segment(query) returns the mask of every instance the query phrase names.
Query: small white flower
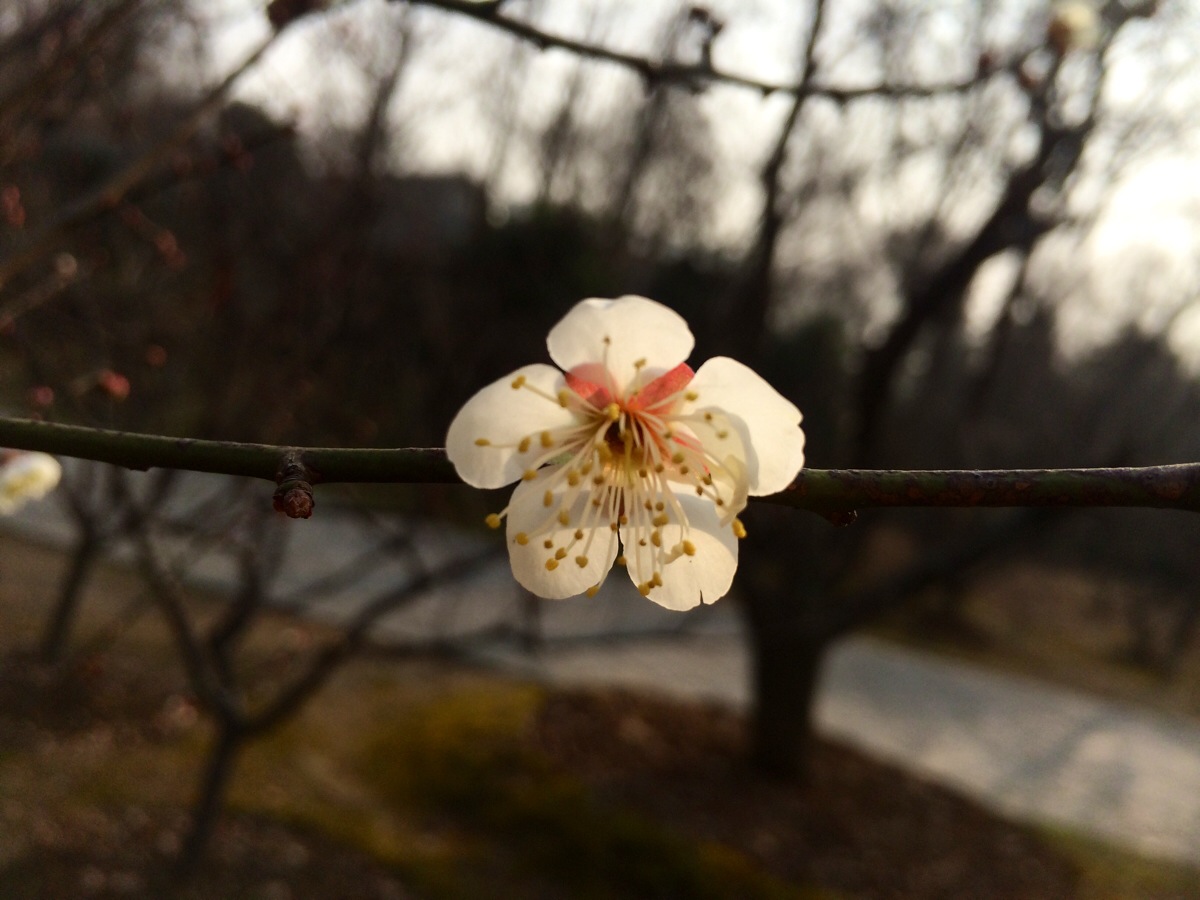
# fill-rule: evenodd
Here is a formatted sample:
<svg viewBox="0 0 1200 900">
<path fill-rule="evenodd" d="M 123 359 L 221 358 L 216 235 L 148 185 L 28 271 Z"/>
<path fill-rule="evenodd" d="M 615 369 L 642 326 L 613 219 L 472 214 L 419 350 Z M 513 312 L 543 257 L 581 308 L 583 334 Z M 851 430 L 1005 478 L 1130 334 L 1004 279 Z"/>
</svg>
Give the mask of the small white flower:
<svg viewBox="0 0 1200 900">
<path fill-rule="evenodd" d="M 738 516 L 749 497 L 779 492 L 791 482 L 804 464 L 801 412 L 749 368 L 727 357 L 711 358 L 695 372 L 684 363 L 695 343 L 685 321 L 672 310 L 646 298 L 627 296 L 614 300 L 590 299 L 578 303 L 548 334 L 549 355 L 564 371 L 542 364 L 529 365 L 479 391 L 454 418 L 447 437 L 447 453 L 463 480 L 479 488 L 495 488 L 519 480 L 508 508 L 487 518 L 493 528 L 505 521 L 514 577 L 535 595 L 555 599 L 598 590 L 614 562 L 625 565 L 639 592 L 667 608 L 682 610 L 720 598 L 729 590 L 737 563 L 737 539 L 746 535 Z"/>
<path fill-rule="evenodd" d="M 0 467 L 0 515 L 11 515 L 28 501 L 42 498 L 57 486 L 61 478 L 62 468 L 55 458 L 44 453 L 31 452 L 14 455 Z"/>
</svg>

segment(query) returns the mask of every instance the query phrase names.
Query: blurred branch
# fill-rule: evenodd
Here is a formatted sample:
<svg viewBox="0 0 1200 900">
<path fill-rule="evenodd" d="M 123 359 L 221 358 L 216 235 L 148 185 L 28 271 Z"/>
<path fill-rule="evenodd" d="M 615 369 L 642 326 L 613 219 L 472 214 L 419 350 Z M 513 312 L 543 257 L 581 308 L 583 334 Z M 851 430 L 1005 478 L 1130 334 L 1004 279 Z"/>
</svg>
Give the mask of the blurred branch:
<svg viewBox="0 0 1200 900">
<path fill-rule="evenodd" d="M 989 470 L 836 470 L 804 469 L 790 487 L 766 501 L 816 512 L 840 524 L 849 524 L 856 509 L 891 507 L 1140 507 L 1200 511 L 1200 463 L 1128 468 Z M 0 446 L 94 460 L 132 469 L 165 468 L 253 477 L 276 482 L 283 463 L 302 464 L 312 483 L 458 483 L 456 472 L 441 448 L 374 449 L 302 448 L 164 437 L 0 417 Z"/>
<path fill-rule="evenodd" d="M 63 207 L 59 213 L 36 233 L 25 246 L 0 260 L 0 292 L 15 277 L 50 253 L 70 230 L 117 206 L 131 190 L 150 177 L 169 155 L 188 141 L 198 131 L 207 115 L 219 108 L 234 83 L 247 71 L 252 68 L 275 41 L 281 32 L 273 30 L 247 57 L 199 100 L 180 124 L 165 137 L 96 188 Z"/>
<path fill-rule="evenodd" d="M 731 72 L 714 66 L 705 54 L 698 63 L 681 63 L 667 60 L 657 61 L 640 55 L 622 52 L 598 44 L 548 32 L 503 12 L 504 0 L 390 0 L 417 6 L 427 6 L 476 20 L 536 46 L 540 50 L 557 49 L 594 60 L 611 63 L 634 71 L 651 84 L 677 84 L 694 88 L 714 83 L 758 91 L 766 96 L 776 93 L 822 96 L 841 104 L 866 97 L 928 97 L 967 91 L 979 83 L 978 74 L 973 73 L 965 79 L 932 84 L 893 84 L 883 83 L 853 88 L 817 83 L 803 78 L 798 82 L 773 82 Z"/>
</svg>

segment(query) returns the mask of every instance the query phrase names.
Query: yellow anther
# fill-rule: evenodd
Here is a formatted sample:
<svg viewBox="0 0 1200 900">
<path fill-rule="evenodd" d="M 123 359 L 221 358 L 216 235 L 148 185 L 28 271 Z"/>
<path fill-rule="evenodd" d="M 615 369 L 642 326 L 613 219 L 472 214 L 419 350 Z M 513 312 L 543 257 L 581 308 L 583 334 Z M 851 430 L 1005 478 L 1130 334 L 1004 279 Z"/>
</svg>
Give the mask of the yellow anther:
<svg viewBox="0 0 1200 900">
<path fill-rule="evenodd" d="M 710 486 L 713 484 L 713 479 L 711 475 L 706 473 L 701 479 L 701 480 L 705 485 Z"/>
<path fill-rule="evenodd" d="M 656 473 L 661 474 L 665 471 L 665 465 L 661 463 L 657 463 L 654 468 Z"/>
<path fill-rule="evenodd" d="M 611 337 L 607 335 L 605 335 L 602 340 L 605 345 L 611 345 Z"/>
<path fill-rule="evenodd" d="M 515 536 L 514 541 L 515 539 L 516 543 L 523 546 L 529 544 L 529 538 L 527 534 L 523 532 L 518 532 Z"/>
<path fill-rule="evenodd" d="M 568 389 L 564 388 L 559 390 L 557 394 L 557 399 L 560 406 L 565 408 L 569 405 L 570 397 L 570 393 Z"/>
<path fill-rule="evenodd" d="M 643 582 L 637 586 L 639 593 L 643 596 L 648 596 L 651 590 L 652 586 L 651 582 Z"/>
<path fill-rule="evenodd" d="M 679 473 L 683 475 L 689 474 L 690 468 L 686 465 L 681 465 L 679 468 Z"/>
<path fill-rule="evenodd" d="M 722 498 L 718 497 L 715 500 L 715 505 L 719 507 L 725 506 L 725 502 Z"/>
<path fill-rule="evenodd" d="M 695 489 L 697 496 L 704 496 L 704 488 L 698 485 Z"/>
<path fill-rule="evenodd" d="M 738 539 L 745 539 L 747 533 L 744 525 L 739 518 L 734 518 L 732 525 L 733 532 Z"/>
<path fill-rule="evenodd" d="M 544 507 L 549 507 L 553 505 L 554 501 L 554 496 L 552 490 L 546 490 L 543 497 L 543 503 Z"/>
<path fill-rule="evenodd" d="M 475 445 L 479 447 L 485 447 L 490 446 L 490 441 L 486 438 L 480 437 L 475 440 Z"/>
<path fill-rule="evenodd" d="M 492 513 L 486 516 L 485 521 L 488 526 L 493 529 L 497 529 L 500 527 L 502 520 L 500 514 Z"/>
<path fill-rule="evenodd" d="M 590 598 L 595 597 L 598 593 L 600 588 L 599 585 L 593 585 L 586 590 L 586 595 Z"/>
<path fill-rule="evenodd" d="M 714 417 L 711 412 L 704 412 L 704 418 L 706 422 L 712 422 Z"/>
<path fill-rule="evenodd" d="M 592 483 L 598 486 L 604 484 L 605 480 L 605 476 L 599 473 L 592 477 Z"/>
<path fill-rule="evenodd" d="M 685 458 L 684 454 L 678 450 L 672 455 L 671 460 L 674 464 L 678 465 L 683 463 Z"/>
<path fill-rule="evenodd" d="M 656 547 L 661 548 L 662 542 L 661 531 L 656 530 L 651 533 L 651 543 Z"/>
<path fill-rule="evenodd" d="M 518 445 L 518 451 L 521 453 L 525 453 L 530 449 L 531 443 L 531 438 L 527 436 L 522 438 Z"/>
<path fill-rule="evenodd" d="M 621 412 L 620 406 L 616 402 L 612 402 L 605 407 L 605 413 L 610 421 L 615 422 L 620 418 Z"/>
<path fill-rule="evenodd" d="M 536 470 L 532 469 L 526 469 L 522 475 L 522 479 L 526 481 L 531 481 L 537 479 L 537 474 Z"/>
<path fill-rule="evenodd" d="M 618 555 L 615 560 L 616 564 L 623 567 L 627 565 L 627 558 L 623 555 Z"/>
<path fill-rule="evenodd" d="M 558 566 L 558 560 L 552 558 L 546 560 L 545 564 L 545 568 L 550 571 L 554 571 Z"/>
<path fill-rule="evenodd" d="M 560 524 L 567 527 L 570 523 L 570 516 L 569 511 L 565 509 L 561 509 L 558 514 L 557 518 Z"/>
<path fill-rule="evenodd" d="M 657 572 L 656 571 L 652 577 L 651 582 L 652 586 L 656 586 L 661 587 L 663 584 L 662 578 L 660 573 Z"/>
<path fill-rule="evenodd" d="M 634 367 L 639 370 L 647 365 L 647 358 L 640 358 L 634 362 Z"/>
<path fill-rule="evenodd" d="M 694 556 L 696 553 L 696 548 L 694 544 L 687 540 L 681 541 L 681 548 L 684 554 L 688 556 Z"/>
<path fill-rule="evenodd" d="M 665 440 L 670 440 L 674 438 L 674 433 L 672 429 L 668 427 L 663 431 L 662 435 Z"/>
<path fill-rule="evenodd" d="M 643 502 L 644 508 L 648 511 L 653 511 L 654 507 L 652 501 L 648 499 Z"/>
<path fill-rule="evenodd" d="M 646 479 L 648 476 L 648 470 L 644 467 L 638 468 L 638 474 L 639 478 Z"/>
<path fill-rule="evenodd" d="M 564 548 L 560 548 L 556 550 L 554 558 L 557 560 L 561 560 L 567 557 L 567 552 Z"/>
<path fill-rule="evenodd" d="M 699 394 L 695 391 L 687 391 L 685 394 L 685 399 L 690 402 L 694 402 L 698 400 Z"/>
<path fill-rule="evenodd" d="M 584 539 L 584 533 L 582 529 L 577 529 L 574 533 L 574 539 L 578 541 Z"/>
<path fill-rule="evenodd" d="M 594 508 L 599 508 L 602 506 L 602 499 L 598 496 L 593 497 L 591 502 Z"/>
<path fill-rule="evenodd" d="M 665 503 L 663 501 L 659 501 L 655 503 L 654 508 L 655 510 L 660 512 L 664 511 L 665 507 Z"/>
<path fill-rule="evenodd" d="M 543 542 L 543 547 L 548 550 L 553 549 L 554 545 L 553 540 L 549 539 L 545 539 Z"/>
<path fill-rule="evenodd" d="M 554 441 L 552 436 L 549 431 L 542 431 L 540 435 L 540 442 L 543 448 L 548 448 L 554 446 Z"/>
<path fill-rule="evenodd" d="M 663 527 L 669 523 L 669 517 L 664 513 L 655 516 L 652 520 L 652 524 L 657 527 Z"/>
<path fill-rule="evenodd" d="M 581 568 L 585 568 L 588 564 L 588 558 L 584 555 L 580 555 L 575 558 L 576 564 Z"/>
<path fill-rule="evenodd" d="M 572 470 L 567 473 L 567 479 L 569 486 L 574 487 L 580 483 L 580 476 L 578 472 Z"/>
<path fill-rule="evenodd" d="M 619 526 L 616 522 L 612 522 L 609 527 L 611 531 L 615 533 L 619 530 Z"/>
<path fill-rule="evenodd" d="M 629 520 L 627 515 L 621 513 L 618 517 L 619 524 L 623 526 L 628 524 Z"/>
<path fill-rule="evenodd" d="M 716 435 L 719 439 L 723 440 L 728 438 L 729 434 L 728 430 L 719 430 Z"/>
<path fill-rule="evenodd" d="M 511 386 L 514 390 L 519 389 L 525 385 L 526 381 L 526 377 L 523 375 L 519 375 L 511 382 Z"/>
</svg>

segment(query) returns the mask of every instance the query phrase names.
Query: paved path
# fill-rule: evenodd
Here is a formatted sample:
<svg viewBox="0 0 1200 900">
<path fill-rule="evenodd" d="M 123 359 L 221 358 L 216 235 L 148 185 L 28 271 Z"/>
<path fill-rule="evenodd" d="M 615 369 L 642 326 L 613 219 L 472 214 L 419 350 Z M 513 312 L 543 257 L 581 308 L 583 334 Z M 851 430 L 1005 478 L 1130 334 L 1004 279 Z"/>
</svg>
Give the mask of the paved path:
<svg viewBox="0 0 1200 900">
<path fill-rule="evenodd" d="M 869 639 L 855 638 L 840 643 L 824 669 L 818 707 L 821 730 L 949 786 L 1013 816 L 1068 826 L 1156 855 L 1200 864 L 1200 724 L 1095 699 L 1080 693 L 932 657 Z M 500 663 L 560 683 L 617 683 L 684 697 L 710 699 L 744 708 L 748 703 L 748 657 L 732 603 L 681 615 L 662 611 L 614 577 L 598 598 L 540 604 L 542 633 L 554 638 L 681 628 L 679 636 L 622 642 L 553 642 L 535 658 L 500 648 L 489 655 Z M 466 632 L 528 613 L 502 560 L 480 575 L 389 616 L 378 629 L 384 639 Z M 290 540 L 282 591 L 299 589 L 378 543 L 379 528 L 324 504 L 311 521 L 280 521 Z M 365 566 L 357 588 L 333 592 L 314 607 L 314 614 L 341 617 L 371 595 L 409 576 L 404 566 L 381 553 Z M 69 533 L 53 502 L 31 507 L 4 525 L 56 541 Z M 426 557 L 445 556 L 447 547 L 464 547 L 462 535 L 434 531 L 425 541 Z M 227 584 L 232 571 L 227 561 L 215 556 L 201 566 L 199 577 L 215 585 Z M 213 482 L 196 477 L 195 493 Z M 486 533 L 466 549 L 485 547 Z"/>
</svg>

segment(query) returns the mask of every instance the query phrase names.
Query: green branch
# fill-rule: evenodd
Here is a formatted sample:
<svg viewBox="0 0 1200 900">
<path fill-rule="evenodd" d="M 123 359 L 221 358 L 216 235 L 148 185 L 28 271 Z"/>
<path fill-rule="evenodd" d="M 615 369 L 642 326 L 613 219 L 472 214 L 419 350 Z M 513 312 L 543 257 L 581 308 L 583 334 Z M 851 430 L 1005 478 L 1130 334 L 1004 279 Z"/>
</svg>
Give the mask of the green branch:
<svg viewBox="0 0 1200 900">
<path fill-rule="evenodd" d="M 840 522 L 849 521 L 855 509 L 889 507 L 1140 507 L 1200 511 L 1200 463 L 1132 468 L 1017 470 L 933 470 L 921 471 L 804 469 L 787 490 L 768 498 L 768 502 L 809 510 Z M 0 417 L 0 446 L 103 462 L 130 469 L 164 468 L 261 478 L 278 484 L 289 484 L 301 477 L 312 483 L 456 483 L 460 482 L 443 449 L 367 449 L 303 448 L 165 437 Z"/>
</svg>

